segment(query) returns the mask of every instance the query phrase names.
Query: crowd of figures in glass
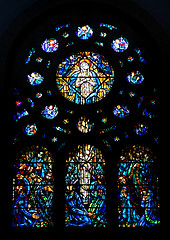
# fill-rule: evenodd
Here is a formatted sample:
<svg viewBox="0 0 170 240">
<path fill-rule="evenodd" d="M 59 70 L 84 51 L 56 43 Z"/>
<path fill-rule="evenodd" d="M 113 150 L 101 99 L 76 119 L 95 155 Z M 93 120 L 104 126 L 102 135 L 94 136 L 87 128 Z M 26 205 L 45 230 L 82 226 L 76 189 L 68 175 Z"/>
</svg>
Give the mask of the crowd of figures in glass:
<svg viewBox="0 0 170 240">
<path fill-rule="evenodd" d="M 160 223 L 160 219 L 159 208 L 160 207 L 159 196 L 158 177 L 155 176 L 154 169 L 155 158 L 152 152 L 149 148 L 139 145 L 135 145 L 135 146 L 124 149 L 120 158 L 118 176 L 119 205 L 118 209 L 119 227 L 134 227 L 138 226 L 143 227 L 149 227 L 161 224 Z"/>
<path fill-rule="evenodd" d="M 37 146 L 32 146 L 19 153 L 16 160 L 16 164 L 14 166 L 15 172 L 15 176 L 13 179 L 13 220 L 12 225 L 16 227 L 42 227 L 53 226 L 53 199 L 54 191 L 53 193 L 54 182 L 52 170 L 53 166 L 54 159 L 50 153 L 46 148 Z"/>
<path fill-rule="evenodd" d="M 106 193 L 105 174 L 104 170 L 105 166 L 105 161 L 102 154 L 98 149 L 93 146 L 85 144 L 87 145 L 79 145 L 77 149 L 70 153 L 68 158 L 66 161 L 67 172 L 65 177 L 66 189 L 66 196 L 65 219 L 65 226 L 92 226 L 97 227 L 106 226 L 106 201 L 105 203 Z"/>
</svg>

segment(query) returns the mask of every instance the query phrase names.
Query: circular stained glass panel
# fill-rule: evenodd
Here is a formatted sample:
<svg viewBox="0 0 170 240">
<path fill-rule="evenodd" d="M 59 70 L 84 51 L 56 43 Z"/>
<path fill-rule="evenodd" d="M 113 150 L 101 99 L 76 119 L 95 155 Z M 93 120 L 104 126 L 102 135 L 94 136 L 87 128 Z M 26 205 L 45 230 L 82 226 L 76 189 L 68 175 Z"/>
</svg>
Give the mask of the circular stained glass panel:
<svg viewBox="0 0 170 240">
<path fill-rule="evenodd" d="M 70 101 L 75 103 L 85 105 L 83 104 L 88 104 L 97 102 L 103 99 L 110 92 L 112 85 L 114 81 L 114 72 L 113 68 L 109 64 L 105 57 L 97 53 L 91 52 L 80 52 L 70 56 L 63 61 L 58 67 L 56 75 L 56 83 L 59 90 L 64 97 Z"/>
<path fill-rule="evenodd" d="M 46 118 L 47 119 L 54 119 L 58 114 L 58 108 L 55 104 L 54 106 L 52 105 L 48 106 L 45 106 L 45 109 L 41 112 L 42 116 Z"/>
<path fill-rule="evenodd" d="M 42 44 L 41 46 L 44 51 L 50 53 L 56 51 L 57 51 L 59 45 L 58 41 L 54 38 L 49 38 L 51 39 L 46 39 Z"/>
<path fill-rule="evenodd" d="M 126 107 L 128 106 L 120 105 L 116 105 L 118 106 L 114 107 L 113 113 L 116 117 L 123 118 L 124 118 L 129 115 L 130 112 L 128 108 Z"/>
<path fill-rule="evenodd" d="M 36 86 L 34 85 L 39 85 L 43 82 L 44 78 L 45 77 L 41 76 L 42 75 L 36 72 L 33 72 L 29 75 L 27 75 L 27 80 L 30 84 L 31 85 Z"/>
<path fill-rule="evenodd" d="M 86 26 L 78 27 L 76 34 L 79 38 L 84 40 L 88 39 L 93 35 L 93 31 L 91 27 L 88 25 L 84 25 Z"/>
<path fill-rule="evenodd" d="M 119 52 L 123 52 L 128 48 L 129 44 L 128 40 L 126 38 L 120 37 L 120 38 L 113 40 L 112 45 L 111 43 L 111 47 L 112 47 L 114 51 Z"/>
<path fill-rule="evenodd" d="M 91 131 L 94 125 L 94 123 L 93 123 L 86 117 L 82 116 L 79 120 L 77 126 L 78 130 L 83 133 L 87 133 Z"/>
<path fill-rule="evenodd" d="M 135 71 L 131 72 L 132 73 L 128 74 L 127 79 L 128 82 L 132 84 L 140 84 L 144 81 L 144 77 L 139 71 L 133 72 Z"/>
<path fill-rule="evenodd" d="M 36 134 L 37 130 L 37 127 L 35 123 L 34 124 L 30 124 L 32 125 L 28 124 L 23 131 L 26 135 L 31 136 L 35 134 Z"/>
</svg>

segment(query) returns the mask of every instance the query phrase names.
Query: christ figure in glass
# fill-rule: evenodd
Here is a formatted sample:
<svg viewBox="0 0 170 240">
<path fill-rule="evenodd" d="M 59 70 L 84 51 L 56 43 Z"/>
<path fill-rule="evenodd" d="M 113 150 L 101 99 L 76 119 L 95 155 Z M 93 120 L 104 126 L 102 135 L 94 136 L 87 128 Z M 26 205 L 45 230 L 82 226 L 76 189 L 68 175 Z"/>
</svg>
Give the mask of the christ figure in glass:
<svg viewBox="0 0 170 240">
<path fill-rule="evenodd" d="M 90 61 L 84 59 L 80 62 L 79 67 L 80 65 L 80 74 L 79 72 L 75 85 L 77 86 L 75 87 L 80 87 L 81 90 L 82 100 L 83 101 L 85 97 L 86 98 L 92 93 L 94 88 L 96 85 L 95 79 L 93 78 L 94 72 L 93 75 L 91 70 L 90 72 Z"/>
</svg>

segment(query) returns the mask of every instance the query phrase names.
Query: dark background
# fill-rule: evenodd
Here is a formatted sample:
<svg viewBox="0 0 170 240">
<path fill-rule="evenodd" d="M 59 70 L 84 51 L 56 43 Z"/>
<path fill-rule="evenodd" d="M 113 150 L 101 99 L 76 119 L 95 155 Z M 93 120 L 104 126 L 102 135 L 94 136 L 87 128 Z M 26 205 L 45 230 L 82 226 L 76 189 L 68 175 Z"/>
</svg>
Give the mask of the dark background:
<svg viewBox="0 0 170 240">
<path fill-rule="evenodd" d="M 11 32 L 9 32 L 8 28 L 22 12 L 38 1 L 36 0 L 8 0 L 4 1 L 0 0 L 0 39 L 6 32 L 10 34 L 12 39 L 12 31 L 15 32 L 15 28 L 11 28 Z M 169 38 L 170 39 L 170 1 L 168 0 L 164 0 L 160 1 L 156 0 L 133 0 L 129 1 L 127 0 L 127 2 L 133 2 L 150 14 L 150 15 L 158 24 Z M 0 69 L 4 68 L 3 67 L 3 63 L 2 61 L 3 57 L 3 54 L 1 54 L 1 50 L 3 46 L 3 44 L 1 44 L 1 38 L 0 40 L 0 62 L 1 64 Z M 112 172 L 110 171 L 116 166 L 112 166 L 117 163 L 116 162 L 110 166 L 109 165 L 108 171 Z M 63 191 L 64 187 L 63 189 L 62 183 L 61 186 L 57 186 L 58 188 L 58 192 Z M 165 53 L 166 56 L 166 48 L 168 52 L 169 47 L 168 43 L 165 47 L 164 45 Z M 63 201 L 63 199 L 60 199 L 60 203 L 64 202 Z M 155 55 L 155 62 L 157 56 Z M 152 48 L 152 51 L 154 51 L 154 48 Z M 10 69 L 10 75 L 12 71 Z M 2 75 L 0 70 L 0 76 Z M 64 158 L 63 160 L 63 166 L 64 164 Z M 63 0 L 63 4 L 64 2 L 66 0 Z M 11 43 L 13 42 L 11 38 Z M 6 43 L 6 48 L 8 47 Z M 155 66 L 153 68 L 157 69 Z M 19 51 L 16 53 L 19 54 Z M 117 209 L 114 211 L 117 212 Z M 44 3 L 46 2 L 42 0 Z M 4 51 L 5 53 L 5 49 L 4 47 Z M 163 40 L 162 43 L 164 44 Z M 9 85 L 9 81 L 8 84 L 6 85 Z M 81 2 L 81 0 L 78 1 Z M 32 14 L 35 15 L 35 13 Z M 110 176 L 109 173 L 108 176 Z M 121 0 L 116 0 L 119 1 Z M 11 60 L 12 62 L 12 57 Z M 63 168 L 64 170 L 64 165 Z M 115 177 L 116 179 L 116 174 Z M 156 54 L 156 50 L 155 53 Z"/>
<path fill-rule="evenodd" d="M 131 0 L 131 2 L 133 2 L 137 5 L 142 8 L 146 11 L 158 22 L 169 37 L 170 39 L 170 1 L 168 0 Z M 28 7 L 37 2 L 37 0 L 0 0 L 0 37 L 6 29 L 11 22 L 23 11 Z"/>
</svg>

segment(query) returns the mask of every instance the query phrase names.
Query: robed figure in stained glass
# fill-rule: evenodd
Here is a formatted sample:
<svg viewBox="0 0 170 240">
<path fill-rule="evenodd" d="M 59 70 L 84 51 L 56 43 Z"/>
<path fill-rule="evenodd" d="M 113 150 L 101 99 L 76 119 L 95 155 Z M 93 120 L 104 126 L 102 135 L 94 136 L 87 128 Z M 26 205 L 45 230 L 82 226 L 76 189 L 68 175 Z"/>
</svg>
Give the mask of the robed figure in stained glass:
<svg viewBox="0 0 170 240">
<path fill-rule="evenodd" d="M 80 53 L 73 55 L 66 59 L 59 65 L 56 76 L 56 82 L 58 87 L 60 91 L 64 96 L 66 98 L 70 101 L 75 103 L 84 105 L 85 104 L 94 103 L 104 98 L 111 88 L 114 80 L 114 72 L 112 68 L 109 64 L 107 60 L 101 55 L 97 53 L 89 52 L 80 52 Z"/>
<path fill-rule="evenodd" d="M 90 71 L 90 61 L 84 59 L 82 60 L 81 60 L 79 65 L 81 70 L 77 77 L 75 84 L 76 87 L 80 88 L 80 91 L 83 98 L 82 97 L 81 102 L 89 96 L 93 93 L 94 87 L 99 84 L 99 80 L 96 75 L 93 71 Z"/>
<path fill-rule="evenodd" d="M 53 163 L 53 159 L 51 154 L 45 147 L 33 146 L 27 148 L 23 151 L 17 156 L 17 161 L 15 167 L 15 178 L 13 178 L 13 223 L 12 223 L 14 227 L 45 227 L 53 225 L 53 202 L 54 190 L 53 192 L 54 180 L 52 171 Z"/>
<path fill-rule="evenodd" d="M 96 227 L 101 226 L 105 226 L 106 222 L 106 206 L 105 199 L 106 193 L 105 180 L 103 175 L 105 162 L 100 152 L 92 146 L 88 145 L 81 145 L 76 153 L 70 153 L 69 161 L 67 159 L 67 173 L 65 177 L 66 185 L 66 199 L 65 218 L 65 222 L 66 226 L 94 226 Z"/>
<path fill-rule="evenodd" d="M 118 176 L 118 184 L 120 204 L 119 211 L 119 226 L 129 226 L 133 227 L 137 226 L 144 227 L 148 227 L 158 225 L 160 224 L 159 212 L 158 205 L 159 207 L 158 190 L 158 180 L 154 174 L 152 170 L 154 165 L 154 157 L 152 151 L 148 148 L 139 145 L 135 145 L 135 146 L 127 148 L 128 150 L 124 151 L 120 159 L 119 169 Z"/>
</svg>

